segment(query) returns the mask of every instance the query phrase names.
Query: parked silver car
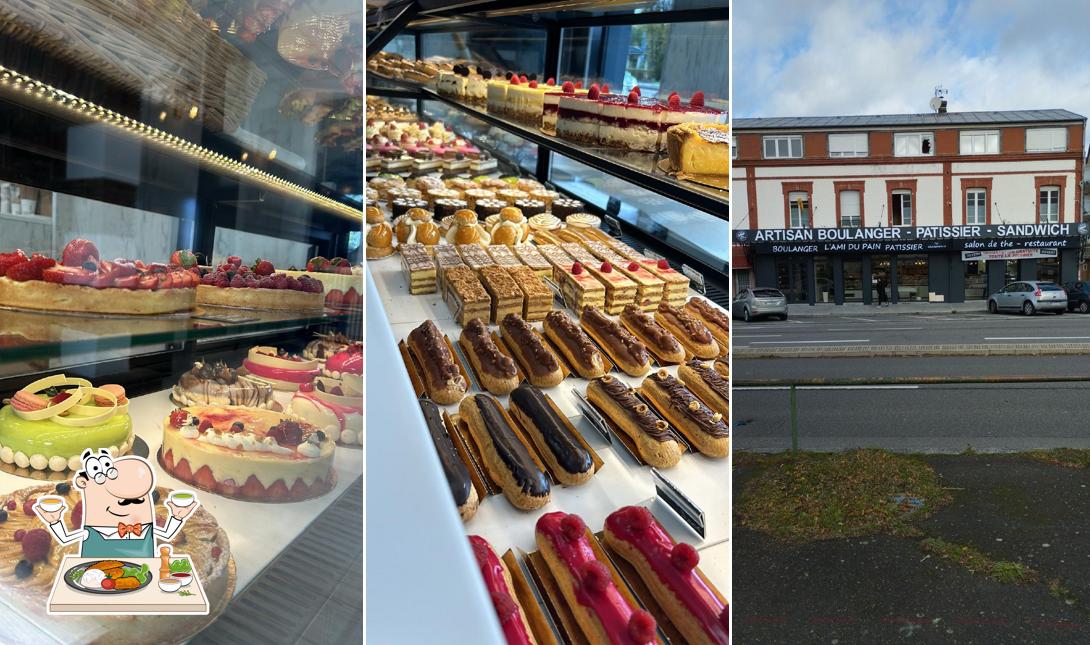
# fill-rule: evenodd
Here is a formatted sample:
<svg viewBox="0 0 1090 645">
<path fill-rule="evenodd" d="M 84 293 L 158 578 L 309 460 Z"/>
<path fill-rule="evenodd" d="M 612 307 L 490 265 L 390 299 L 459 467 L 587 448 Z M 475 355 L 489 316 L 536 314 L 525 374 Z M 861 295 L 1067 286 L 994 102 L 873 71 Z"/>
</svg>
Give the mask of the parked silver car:
<svg viewBox="0 0 1090 645">
<path fill-rule="evenodd" d="M 780 290 L 771 288 L 758 288 L 742 288 L 732 301 L 732 313 L 735 318 L 740 317 L 747 322 L 759 317 L 772 316 L 779 317 L 783 320 L 788 320 L 788 307 L 786 298 Z"/>
<path fill-rule="evenodd" d="M 1060 315 L 1067 311 L 1068 298 L 1066 293 L 1060 285 L 1052 282 L 1030 281 L 1020 281 L 1008 284 L 1000 290 L 990 295 L 988 301 L 988 308 L 991 313 L 997 313 L 1002 310 L 1013 310 L 1020 311 L 1026 315 L 1031 315 L 1038 311 L 1052 311 Z"/>
</svg>

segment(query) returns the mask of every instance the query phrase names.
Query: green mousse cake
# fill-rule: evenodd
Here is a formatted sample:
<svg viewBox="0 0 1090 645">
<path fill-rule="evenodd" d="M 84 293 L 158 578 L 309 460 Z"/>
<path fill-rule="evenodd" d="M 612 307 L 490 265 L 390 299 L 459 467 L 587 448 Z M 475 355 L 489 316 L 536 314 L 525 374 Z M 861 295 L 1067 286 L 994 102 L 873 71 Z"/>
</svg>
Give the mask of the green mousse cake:
<svg viewBox="0 0 1090 645">
<path fill-rule="evenodd" d="M 129 414 L 116 414 L 99 425 L 87 427 L 75 427 L 60 425 L 48 419 L 35 421 L 23 419 L 16 415 L 11 405 L 0 408 L 0 461 L 21 467 L 60 472 L 67 469 L 76 470 L 80 469 L 80 455 L 86 449 L 97 451 L 102 448 L 109 449 L 114 456 L 128 453 L 132 445 L 132 422 Z"/>
</svg>

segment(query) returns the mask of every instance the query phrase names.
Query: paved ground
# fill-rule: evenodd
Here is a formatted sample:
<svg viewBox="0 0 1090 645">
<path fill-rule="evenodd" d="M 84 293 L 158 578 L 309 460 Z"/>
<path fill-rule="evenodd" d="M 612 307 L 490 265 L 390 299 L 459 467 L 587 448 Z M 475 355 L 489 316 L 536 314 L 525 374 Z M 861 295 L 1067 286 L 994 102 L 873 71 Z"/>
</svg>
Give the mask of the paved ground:
<svg viewBox="0 0 1090 645">
<path fill-rule="evenodd" d="M 759 379 L 782 379 L 786 378 L 809 379 L 838 379 L 849 378 L 986 376 L 1011 377 L 1040 376 L 1071 377 L 1084 376 L 1090 379 L 1090 359 L 1083 356 L 1058 356 L 1036 357 L 1012 356 L 939 356 L 935 357 L 902 357 L 895 359 L 846 358 L 784 358 L 735 360 L 733 371 L 735 384 Z"/>
<path fill-rule="evenodd" d="M 732 333 L 733 348 L 739 350 L 799 347 L 808 348 L 860 347 L 888 345 L 987 344 L 1009 345 L 1031 343 L 1090 344 L 1090 315 L 1070 314 L 1061 315 L 1045 314 L 1028 317 L 1015 314 L 991 314 L 980 312 L 951 314 L 913 314 L 894 316 L 883 316 L 863 314 L 811 317 L 807 318 L 793 317 L 787 321 L 762 320 L 750 323 L 736 321 Z"/>
<path fill-rule="evenodd" d="M 977 451 L 1010 451 L 1058 447 L 1090 447 L 1090 428 L 1083 413 L 1090 405 L 1090 383 L 1051 383 L 1045 384 L 853 386 L 827 388 L 805 387 L 797 391 L 798 429 L 800 450 L 835 451 L 861 447 L 873 447 L 905 452 L 958 453 L 970 446 Z M 789 393 L 785 387 L 753 389 L 735 386 L 733 396 L 733 446 L 739 450 L 775 452 L 791 448 Z"/>
<path fill-rule="evenodd" d="M 1042 574 L 1040 583 L 1022 586 L 1003 584 L 921 551 L 916 538 L 873 537 L 822 541 L 799 545 L 787 544 L 735 524 L 734 539 L 734 641 L 747 644 L 774 643 L 1090 643 L 1087 601 L 1090 597 L 1090 533 L 1086 528 L 1085 510 L 1090 502 L 1090 472 L 1065 469 L 1011 456 L 926 456 L 955 494 L 953 503 L 919 524 L 924 535 L 974 547 L 993 559 L 1025 563 Z M 744 483 L 756 472 L 750 467 L 735 467 L 735 495 L 744 495 Z M 1055 579 L 1070 591 L 1069 601 L 1051 594 L 1047 582 Z"/>
</svg>

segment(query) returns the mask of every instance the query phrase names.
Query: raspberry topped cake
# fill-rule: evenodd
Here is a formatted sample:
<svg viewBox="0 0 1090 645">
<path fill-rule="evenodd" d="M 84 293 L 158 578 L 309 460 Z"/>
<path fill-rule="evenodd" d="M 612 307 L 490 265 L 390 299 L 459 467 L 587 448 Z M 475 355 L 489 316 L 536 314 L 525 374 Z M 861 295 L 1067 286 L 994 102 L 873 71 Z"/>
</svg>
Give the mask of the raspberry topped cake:
<svg viewBox="0 0 1090 645">
<path fill-rule="evenodd" d="M 324 303 L 324 288 L 322 282 L 310 276 L 297 277 L 275 272 L 273 264 L 266 260 L 259 260 L 251 267 L 243 264 L 239 256 L 230 256 L 217 269 L 207 271 L 200 279 L 196 300 L 198 304 L 256 309 L 291 310 L 320 310 Z"/>
<path fill-rule="evenodd" d="M 128 413 L 129 403 L 121 386 L 112 384 L 95 387 L 86 379 L 69 377 L 59 374 L 34 381 L 17 392 L 0 411 L 0 461 L 22 468 L 60 472 L 80 469 L 80 456 L 84 450 L 108 449 L 113 456 L 128 453 L 133 443 L 132 421 Z"/>
<path fill-rule="evenodd" d="M 247 358 L 243 362 L 242 371 L 243 375 L 251 375 L 271 384 L 274 389 L 285 391 L 296 391 L 302 383 L 307 383 L 320 374 L 318 359 L 307 359 L 274 347 L 256 346 L 249 350 Z"/>
<path fill-rule="evenodd" d="M 362 375 L 363 365 L 363 348 L 362 343 L 352 343 L 327 358 L 322 369 L 323 373 L 330 378 L 338 379 L 350 374 Z"/>
<path fill-rule="evenodd" d="M 331 490 L 334 480 L 333 467 L 334 440 L 317 427 L 286 414 L 267 410 L 214 406 L 192 406 L 174 410 L 164 422 L 160 463 L 170 475 L 196 487 L 230 497 L 258 501 L 298 501 L 319 496 Z"/>
<path fill-rule="evenodd" d="M 66 245 L 60 261 L 35 253 L 28 257 L 22 250 L 0 254 L 0 306 L 51 311 L 110 314 L 157 314 L 187 311 L 193 308 L 198 278 L 195 271 L 182 266 L 118 259 L 111 261 L 101 260 L 97 247 L 89 240 L 75 239 Z"/>
<path fill-rule="evenodd" d="M 362 274 L 355 269 L 348 260 L 342 257 L 335 257 L 329 260 L 321 256 L 317 256 L 308 260 L 305 271 L 288 270 L 283 272 L 288 276 L 297 278 L 308 277 L 321 282 L 327 295 L 331 294 L 335 291 L 342 294 L 341 298 L 351 290 L 357 293 L 362 292 Z M 334 295 L 333 300 L 338 300 Z"/>
</svg>

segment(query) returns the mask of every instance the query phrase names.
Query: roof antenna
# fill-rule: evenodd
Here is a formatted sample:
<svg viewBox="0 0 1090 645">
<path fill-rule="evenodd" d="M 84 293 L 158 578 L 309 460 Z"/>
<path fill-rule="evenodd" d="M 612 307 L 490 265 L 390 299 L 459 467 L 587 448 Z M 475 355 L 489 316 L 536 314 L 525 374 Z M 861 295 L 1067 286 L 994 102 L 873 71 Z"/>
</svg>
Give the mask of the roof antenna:
<svg viewBox="0 0 1090 645">
<path fill-rule="evenodd" d="M 947 113 L 947 98 L 948 90 L 944 89 L 940 84 L 934 88 L 934 94 L 929 103 L 931 109 L 937 113 L 943 114 Z"/>
</svg>

